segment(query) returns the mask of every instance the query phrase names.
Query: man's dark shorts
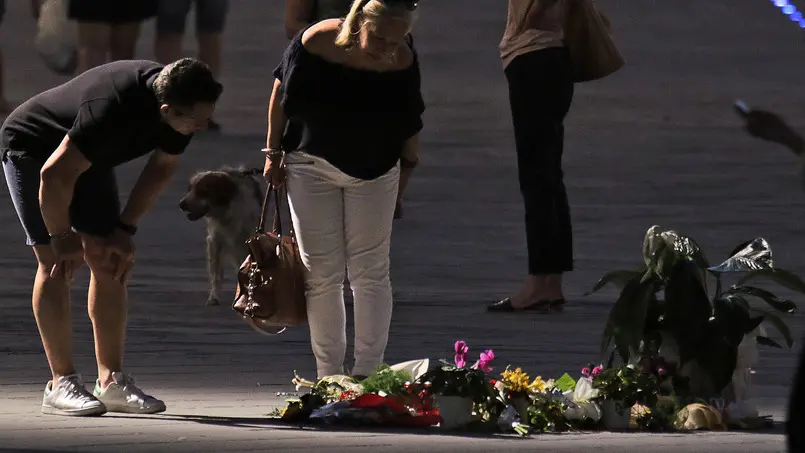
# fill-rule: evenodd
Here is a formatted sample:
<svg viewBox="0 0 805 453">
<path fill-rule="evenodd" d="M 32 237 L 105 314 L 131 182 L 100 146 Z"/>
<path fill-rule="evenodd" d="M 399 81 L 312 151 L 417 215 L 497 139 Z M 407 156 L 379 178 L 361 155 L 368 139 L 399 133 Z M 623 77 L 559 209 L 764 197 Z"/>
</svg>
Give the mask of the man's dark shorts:
<svg viewBox="0 0 805 453">
<path fill-rule="evenodd" d="M 72 226 L 79 232 L 90 235 L 104 237 L 112 233 L 116 227 L 119 218 L 120 204 L 115 173 L 113 168 L 92 167 L 78 177 L 69 211 Z M 4 152 L 2 158 L 3 169 L 12 201 L 26 235 L 26 244 L 31 245 L 47 245 L 50 241 L 50 236 L 42 217 L 39 200 L 40 174 L 44 161 L 16 153 L 9 154 Z"/>
<path fill-rule="evenodd" d="M 203 33 L 221 33 L 224 28 L 230 0 L 161 0 L 159 6 L 156 26 L 158 31 L 170 33 L 184 33 L 187 15 L 194 4 L 195 6 L 196 31 Z"/>
</svg>

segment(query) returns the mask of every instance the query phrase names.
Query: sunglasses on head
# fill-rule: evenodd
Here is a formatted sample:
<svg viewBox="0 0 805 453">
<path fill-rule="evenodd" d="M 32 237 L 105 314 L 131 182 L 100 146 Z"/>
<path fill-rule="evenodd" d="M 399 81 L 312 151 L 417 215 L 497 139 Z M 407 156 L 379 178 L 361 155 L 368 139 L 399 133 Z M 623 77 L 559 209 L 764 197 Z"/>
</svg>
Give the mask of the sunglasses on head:
<svg viewBox="0 0 805 453">
<path fill-rule="evenodd" d="M 407 10 L 412 11 L 416 10 L 418 4 L 418 0 L 380 0 L 384 3 L 391 5 L 400 4 L 404 5 Z"/>
</svg>

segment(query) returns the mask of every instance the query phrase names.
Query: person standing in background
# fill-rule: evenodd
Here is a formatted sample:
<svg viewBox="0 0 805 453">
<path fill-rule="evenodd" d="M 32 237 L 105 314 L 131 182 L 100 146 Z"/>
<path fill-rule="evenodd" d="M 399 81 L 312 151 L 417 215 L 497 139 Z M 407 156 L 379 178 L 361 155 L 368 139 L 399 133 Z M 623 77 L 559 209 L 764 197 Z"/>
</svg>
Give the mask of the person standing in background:
<svg viewBox="0 0 805 453">
<path fill-rule="evenodd" d="M 284 19 L 285 23 L 286 37 L 291 39 L 300 31 L 309 25 L 326 19 L 335 18 L 343 18 L 348 14 L 352 1 L 350 0 L 286 0 L 285 5 L 285 15 Z"/>
<path fill-rule="evenodd" d="M 79 74 L 89 69 L 113 61 L 134 59 L 136 47 L 142 22 L 156 15 L 157 7 L 157 0 L 117 1 L 103 0 L 69 0 L 68 18 L 76 21 L 78 26 L 78 65 L 75 73 Z"/>
<path fill-rule="evenodd" d="M 746 112 L 739 109 L 739 114 L 745 119 L 745 129 L 748 134 L 756 138 L 781 145 L 789 149 L 800 161 L 800 181 L 805 189 L 805 139 L 786 123 L 779 115 L 763 110 L 753 109 Z M 786 428 L 788 451 L 792 453 L 799 453 L 805 451 L 805 397 L 805 349 L 801 349 L 796 372 L 792 381 L 792 389 L 789 398 Z"/>
<path fill-rule="evenodd" d="M 157 32 L 155 42 L 155 54 L 158 61 L 164 65 L 181 57 L 182 47 L 187 17 L 191 8 L 195 5 L 196 33 L 196 38 L 198 46 L 198 59 L 207 64 L 211 69 L 215 78 L 219 79 L 220 74 L 222 50 L 222 36 L 225 26 L 229 8 L 229 0 L 159 0 L 157 15 Z M 214 130 L 220 130 L 220 125 L 211 118 L 207 129 Z"/>
<path fill-rule="evenodd" d="M 564 44 L 564 25 L 570 0 L 509 0 L 507 23 L 500 47 L 502 61 L 509 88 L 509 97 L 514 130 L 520 191 L 524 200 L 528 263 L 528 274 L 523 286 L 516 294 L 488 306 L 487 310 L 491 312 L 530 310 L 548 311 L 564 307 L 562 281 L 563 273 L 573 270 L 572 232 L 569 203 L 563 178 L 562 160 L 564 143 L 564 120 L 572 103 L 574 88 L 571 64 L 568 51 Z"/>
</svg>

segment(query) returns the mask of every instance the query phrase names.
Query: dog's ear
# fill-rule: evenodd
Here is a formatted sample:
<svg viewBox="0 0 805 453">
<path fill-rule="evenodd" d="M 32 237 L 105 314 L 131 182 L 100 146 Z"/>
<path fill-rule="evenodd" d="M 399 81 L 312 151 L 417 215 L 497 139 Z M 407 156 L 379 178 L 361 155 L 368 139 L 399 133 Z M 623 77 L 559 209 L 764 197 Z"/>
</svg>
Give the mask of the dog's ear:
<svg viewBox="0 0 805 453">
<path fill-rule="evenodd" d="M 238 192 L 238 186 L 236 181 L 229 175 L 225 173 L 210 173 L 197 181 L 195 189 L 197 193 L 207 200 L 212 206 L 226 206 L 235 198 Z"/>
</svg>

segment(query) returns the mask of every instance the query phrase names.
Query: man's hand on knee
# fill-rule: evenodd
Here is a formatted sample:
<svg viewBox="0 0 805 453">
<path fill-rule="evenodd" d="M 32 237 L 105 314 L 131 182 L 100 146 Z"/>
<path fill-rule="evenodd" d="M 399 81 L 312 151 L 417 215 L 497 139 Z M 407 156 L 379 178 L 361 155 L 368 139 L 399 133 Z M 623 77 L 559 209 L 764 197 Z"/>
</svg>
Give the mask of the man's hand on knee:
<svg viewBox="0 0 805 453">
<path fill-rule="evenodd" d="M 85 239 L 86 260 L 90 268 L 94 274 L 119 281 L 125 285 L 129 273 L 134 263 L 134 247 L 131 243 L 131 237 L 121 231 L 116 230 L 113 234 L 105 238 L 89 237 Z"/>
<path fill-rule="evenodd" d="M 126 283 L 129 274 L 135 262 L 135 248 L 132 236 L 120 229 L 115 229 L 113 233 L 106 239 L 104 253 L 104 259 L 114 271 L 114 278 L 124 284 Z"/>
<path fill-rule="evenodd" d="M 54 255 L 54 264 L 50 271 L 50 278 L 62 278 L 68 281 L 73 279 L 74 272 L 84 258 L 84 248 L 80 237 L 74 230 L 68 230 L 65 232 L 51 236 L 51 245 Z"/>
</svg>

